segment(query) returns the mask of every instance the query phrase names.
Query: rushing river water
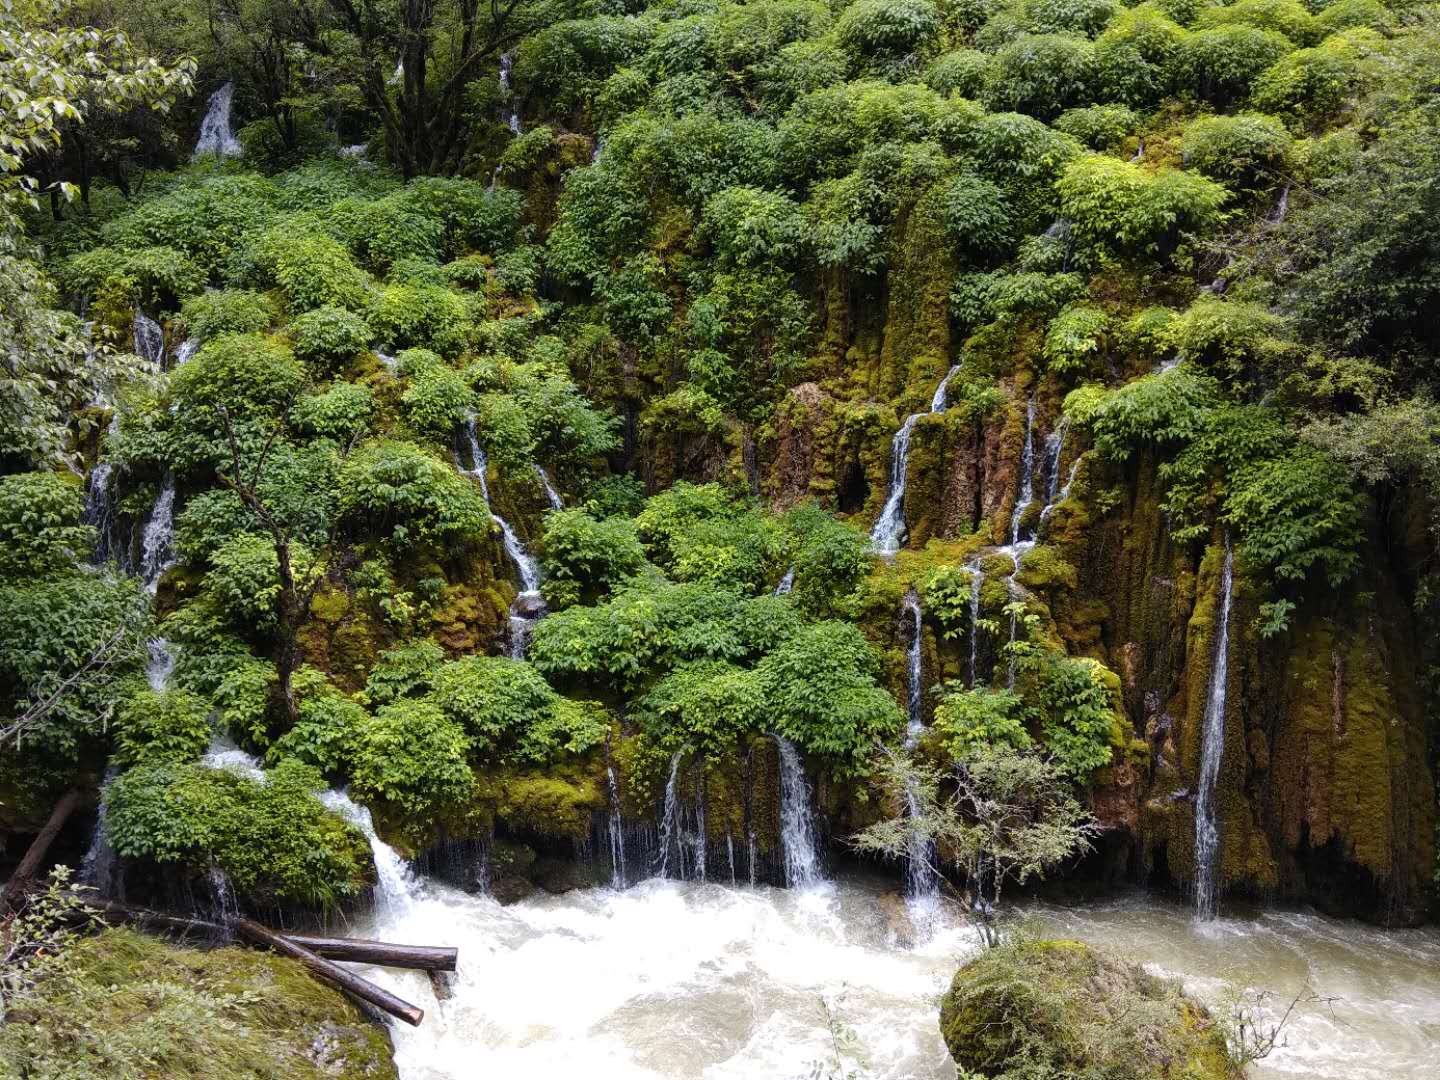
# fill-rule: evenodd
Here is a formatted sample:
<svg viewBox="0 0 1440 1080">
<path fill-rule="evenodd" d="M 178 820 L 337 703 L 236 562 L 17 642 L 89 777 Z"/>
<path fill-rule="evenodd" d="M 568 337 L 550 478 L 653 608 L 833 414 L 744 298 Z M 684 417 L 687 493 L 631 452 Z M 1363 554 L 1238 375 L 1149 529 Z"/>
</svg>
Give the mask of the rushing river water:
<svg viewBox="0 0 1440 1080">
<path fill-rule="evenodd" d="M 599 889 L 531 900 L 508 907 L 431 882 L 351 931 L 398 942 L 458 945 L 461 963 L 447 1000 L 439 1001 L 421 973 L 371 969 L 368 974 L 427 1010 L 421 1028 L 393 1027 L 397 1058 L 403 1080 L 462 1080 L 473 1077 L 564 1078 L 582 1074 L 593 1080 L 783 1080 L 810 1076 L 813 1062 L 829 1060 L 831 1041 L 822 1000 L 855 1036 L 864 1060 L 846 1057 L 846 1066 L 877 1080 L 926 1080 L 955 1077 L 938 1030 L 936 1003 L 958 962 L 977 947 L 964 923 L 939 921 L 927 941 L 914 942 L 905 907 L 890 883 L 854 878 L 801 891 L 650 880 L 623 891 Z M 1272 911 L 1196 925 L 1188 908 L 1133 897 L 1072 908 L 1033 906 L 1028 913 L 1040 931 L 1110 945 L 1214 1001 L 1229 983 L 1268 988 L 1288 997 L 1307 984 L 1337 1000 L 1327 1006 L 1303 1006 L 1288 1030 L 1288 1044 L 1251 1072 L 1257 1080 L 1415 1080 L 1440 1075 L 1440 934 L 1432 930 L 1389 933 L 1313 915 Z"/>
</svg>

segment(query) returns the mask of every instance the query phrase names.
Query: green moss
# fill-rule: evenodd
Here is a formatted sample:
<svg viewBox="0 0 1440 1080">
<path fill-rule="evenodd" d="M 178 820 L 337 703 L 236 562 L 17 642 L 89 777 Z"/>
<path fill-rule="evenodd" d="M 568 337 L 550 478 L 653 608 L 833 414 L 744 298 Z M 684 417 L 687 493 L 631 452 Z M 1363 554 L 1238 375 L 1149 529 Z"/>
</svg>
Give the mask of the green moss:
<svg viewBox="0 0 1440 1080">
<path fill-rule="evenodd" d="M 940 1027 L 949 1050 L 962 1070 L 998 1080 L 1040 1076 L 1103 1076 L 1123 1080 L 1229 1080 L 1243 1075 L 1229 1061 L 1224 1036 L 1201 1007 L 1185 997 L 1176 983 L 1149 975 L 1142 968 L 1076 941 L 1019 941 L 985 951 L 959 970 L 941 1004 Z"/>
<path fill-rule="evenodd" d="M 298 962 L 249 949 L 225 948 L 205 952 L 172 946 L 128 930 L 114 929 L 76 943 L 69 952 L 72 976 L 41 983 L 37 1006 L 12 1013 L 0 1030 L 0 1073 L 42 1080 L 111 1080 L 117 1078 L 205 1077 L 209 1080 L 248 1080 L 261 1076 L 292 1080 L 394 1080 L 397 1076 L 387 1033 L 341 993 L 315 980 Z"/>
<path fill-rule="evenodd" d="M 592 813 L 608 808 L 608 799 L 595 777 L 571 769 L 521 773 L 499 777 L 494 781 L 497 817 L 510 828 L 525 833 L 582 840 L 589 836 Z"/>
</svg>

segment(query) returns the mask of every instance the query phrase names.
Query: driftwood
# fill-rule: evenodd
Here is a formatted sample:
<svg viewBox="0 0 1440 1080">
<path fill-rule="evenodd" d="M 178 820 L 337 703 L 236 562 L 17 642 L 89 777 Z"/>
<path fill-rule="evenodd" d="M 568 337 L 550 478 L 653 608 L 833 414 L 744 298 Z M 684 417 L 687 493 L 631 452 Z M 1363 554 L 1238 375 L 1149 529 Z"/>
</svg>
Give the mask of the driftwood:
<svg viewBox="0 0 1440 1080">
<path fill-rule="evenodd" d="M 97 899 L 79 892 L 75 895 L 93 915 L 108 924 L 133 924 L 149 930 L 164 930 L 186 937 L 196 937 L 212 940 L 222 939 L 231 936 L 229 928 L 221 924 L 200 919 L 167 914 L 143 908 L 137 908 L 111 901 Z"/>
<path fill-rule="evenodd" d="M 452 947 L 411 946 L 364 939 L 337 938 L 284 933 L 285 938 L 325 959 L 348 961 L 392 967 L 433 971 L 456 971 L 458 950 Z"/>
<path fill-rule="evenodd" d="M 416 1027 L 423 1019 L 423 1011 L 349 970 L 321 957 L 310 950 L 248 919 L 241 918 L 234 921 L 234 927 L 239 935 L 249 941 L 300 961 L 313 973 L 356 997 L 373 1005 L 385 1012 Z"/>
<path fill-rule="evenodd" d="M 27 889 L 43 862 L 51 845 L 68 818 L 78 805 L 81 797 L 79 790 L 70 790 L 61 796 L 54 806 L 49 818 L 34 839 L 0 895 L 0 916 L 13 908 Z"/>
</svg>

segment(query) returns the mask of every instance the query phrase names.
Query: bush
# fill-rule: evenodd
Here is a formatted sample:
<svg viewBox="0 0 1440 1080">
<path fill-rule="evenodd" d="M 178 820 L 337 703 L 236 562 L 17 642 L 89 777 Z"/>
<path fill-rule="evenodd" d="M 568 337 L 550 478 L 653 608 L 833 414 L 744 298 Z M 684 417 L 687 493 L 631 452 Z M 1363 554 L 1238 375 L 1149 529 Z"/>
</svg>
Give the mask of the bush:
<svg viewBox="0 0 1440 1080">
<path fill-rule="evenodd" d="M 1113 0 L 1024 0 L 1021 9 L 1024 26 L 1027 31 L 1037 34 L 1071 33 L 1094 37 L 1101 32 L 1120 9 L 1120 5 Z"/>
<path fill-rule="evenodd" d="M 784 525 L 793 537 L 790 566 L 794 572 L 791 595 L 796 607 L 809 614 L 826 617 L 842 614 L 849 598 L 854 595 L 870 570 L 868 538 L 813 505 L 804 505 L 786 515 Z"/>
<path fill-rule="evenodd" d="M 355 732 L 351 773 L 354 789 L 366 802 L 379 801 L 423 822 L 431 821 L 446 808 L 457 807 L 470 794 L 475 780 L 467 761 L 470 743 L 462 727 L 434 703 L 401 699 L 382 707 Z"/>
<path fill-rule="evenodd" d="M 95 529 L 81 523 L 84 507 L 82 490 L 78 484 L 53 472 L 29 472 L 0 477 L 0 579 L 42 578 L 70 570 L 87 558 L 95 540 Z"/>
<path fill-rule="evenodd" d="M 706 662 L 683 666 L 660 680 L 635 706 L 635 713 L 648 737 L 665 753 L 694 753 L 719 759 L 736 753 L 740 738 L 763 730 L 768 720 L 764 688 L 756 672 L 722 662 Z"/>
<path fill-rule="evenodd" d="M 341 473 L 339 509 L 354 529 L 370 535 L 388 535 L 401 545 L 415 540 L 453 543 L 488 534 L 490 517 L 479 489 L 444 462 L 410 443 L 382 440 L 362 447 L 346 461 Z"/>
<path fill-rule="evenodd" d="M 1123 458 L 1133 449 L 1146 444 L 1162 447 L 1173 447 L 1188 442 L 1202 430 L 1206 411 L 1218 398 L 1218 389 L 1214 381 L 1191 365 L 1183 364 L 1172 370 L 1138 379 L 1108 394 L 1090 413 L 1089 423 L 1098 449 L 1109 455 Z M 1071 412 L 1071 402 L 1067 398 L 1066 411 Z M 1071 398 L 1083 393 L 1076 390 Z"/>
<path fill-rule="evenodd" d="M 548 604 L 556 610 L 578 603 L 594 603 L 640 569 L 645 564 L 645 554 L 633 522 L 623 518 L 597 519 L 584 509 L 554 511 L 546 517 L 540 550 L 545 571 L 543 589 Z"/>
<path fill-rule="evenodd" d="M 954 93 L 966 98 L 975 98 L 979 96 L 983 88 L 989 63 L 988 55 L 975 49 L 960 49 L 944 54 L 927 67 L 922 77 L 924 82 L 938 93 L 948 96 Z"/>
<path fill-rule="evenodd" d="M 1063 34 L 1026 34 L 1012 41 L 995 54 L 988 69 L 984 97 L 986 104 L 995 111 L 1012 110 L 1048 120 L 1073 107 L 1087 104 L 1091 98 L 1095 64 L 1094 46 L 1085 39 Z"/>
<path fill-rule="evenodd" d="M 197 874 L 215 866 L 224 871 L 237 891 L 255 904 L 297 903 L 324 908 L 358 894 L 373 878 L 373 864 L 365 836 L 323 808 L 315 795 L 324 785 L 316 771 L 292 759 L 267 772 L 262 783 L 236 770 L 170 763 L 141 765 L 124 773 L 111 784 L 106 795 L 106 823 L 112 845 L 120 857 L 183 864 Z"/>
<path fill-rule="evenodd" d="M 1231 4 L 1206 7 L 1198 14 L 1197 27 L 1202 30 L 1229 25 L 1241 24 L 1277 32 L 1298 45 L 1310 44 L 1317 36 L 1314 20 L 1309 11 L 1297 0 L 1239 0 Z"/>
<path fill-rule="evenodd" d="M 1184 128 L 1182 142 L 1185 165 L 1240 191 L 1255 191 L 1273 186 L 1284 165 L 1291 146 L 1290 136 L 1279 122 L 1269 117 L 1256 114 L 1241 114 L 1233 116 L 1206 117 L 1193 121 Z"/>
<path fill-rule="evenodd" d="M 830 620 L 803 627 L 763 658 L 756 670 L 768 707 L 768 725 L 812 754 L 830 759 L 841 774 L 857 772 L 877 742 L 893 736 L 904 725 L 904 717 L 893 698 L 874 681 L 879 672 L 878 658 L 857 627 L 847 623 Z"/>
<path fill-rule="evenodd" d="M 268 330 L 276 316 L 271 303 L 263 294 L 246 290 L 225 289 L 206 291 L 185 301 L 181 309 L 181 321 L 189 338 L 195 340 L 213 338 L 226 334 L 255 334 Z"/>
<path fill-rule="evenodd" d="M 1043 350 L 1047 366 L 1052 371 L 1063 373 L 1081 371 L 1091 367 L 1102 352 L 1109 321 L 1104 311 L 1086 304 L 1074 304 L 1063 309 L 1050 324 L 1046 332 Z"/>
<path fill-rule="evenodd" d="M 1000 188 L 988 180 L 968 172 L 942 183 L 938 190 L 936 205 L 947 236 L 958 248 L 965 262 L 981 262 L 1006 252 L 1014 241 L 1012 214 L 1008 201 Z"/>
<path fill-rule="evenodd" d="M 303 311 L 326 306 L 334 306 L 352 310 L 362 310 L 368 298 L 368 284 L 364 273 L 353 261 L 344 247 L 333 238 L 313 233 L 275 230 L 259 237 L 253 246 L 252 257 L 263 283 L 278 286 L 292 310 Z"/>
<path fill-rule="evenodd" d="M 207 704 L 197 696 L 182 690 L 160 691 L 144 690 L 133 694 L 118 708 L 116 717 L 114 763 L 124 768 L 140 765 L 169 764 L 186 764 L 197 760 L 205 750 L 212 735 Z"/>
<path fill-rule="evenodd" d="M 941 30 L 941 12 L 931 0 L 856 0 L 842 11 L 835 24 L 835 37 L 850 56 L 853 68 L 877 67 L 883 70 L 910 57 L 924 52 Z"/>
<path fill-rule="evenodd" d="M 1101 155 L 1087 155 L 1070 164 L 1057 186 L 1063 216 L 1071 222 L 1080 250 L 1100 261 L 1111 255 L 1144 255 L 1165 258 L 1173 254 L 1187 235 L 1203 233 L 1218 223 L 1227 191 L 1212 181 L 1177 170 L 1150 173 L 1131 163 Z"/>
<path fill-rule="evenodd" d="M 1135 112 L 1125 105 L 1111 104 L 1072 109 L 1065 112 L 1053 123 L 1056 129 L 1070 135 L 1090 148 L 1096 150 L 1106 150 L 1122 142 L 1139 125 L 1139 118 Z"/>
<path fill-rule="evenodd" d="M 338 775 L 352 758 L 358 733 L 369 718 L 361 705 L 332 686 L 322 672 L 304 666 L 296 673 L 292 683 L 292 691 L 297 699 L 298 721 L 266 750 L 266 758 L 272 765 L 286 758 L 295 758 L 327 775 Z"/>
<path fill-rule="evenodd" d="M 1021 697 L 1013 691 L 984 688 L 967 689 L 957 684 L 947 684 L 933 715 L 932 730 L 947 754 L 958 763 L 968 761 L 976 754 L 991 748 L 1006 747 L 1016 750 L 1026 750 L 1034 744 L 1026 726 L 1028 712 Z"/>
<path fill-rule="evenodd" d="M 375 415 L 375 396 L 369 387 L 357 383 L 337 382 L 324 391 L 302 397 L 291 410 L 291 422 L 302 432 L 320 438 L 329 439 L 343 445 L 368 429 Z"/>
<path fill-rule="evenodd" d="M 297 355 L 303 360 L 314 363 L 346 361 L 367 349 L 373 335 L 363 318 L 344 309 L 327 305 L 302 313 L 290 322 L 286 329 Z"/>
<path fill-rule="evenodd" d="M 1366 87 L 1373 77 L 1366 62 L 1365 51 L 1353 44 L 1346 35 L 1336 35 L 1316 48 L 1299 50 L 1280 58 L 1254 82 L 1253 103 L 1260 109 L 1297 116 L 1311 122 L 1323 120 L 1337 115 Z"/>
<path fill-rule="evenodd" d="M 391 349 L 426 348 L 445 356 L 453 356 L 463 349 L 470 331 L 469 315 L 463 297 L 447 288 L 423 285 L 390 285 L 383 290 L 370 306 L 369 321 L 379 341 Z"/>
<path fill-rule="evenodd" d="M 1288 39 L 1276 32 L 1242 24 L 1236 24 L 1196 32 L 1183 39 L 1175 60 L 1177 83 L 1222 111 L 1245 99 L 1259 76 L 1293 48 Z M 1261 103 L 1260 108 L 1273 111 L 1275 106 Z"/>
<path fill-rule="evenodd" d="M 1186 31 L 1149 3 L 1120 12 L 1094 44 L 1096 98 L 1142 108 L 1156 104 L 1171 91 L 1175 77 L 1175 63 Z"/>
<path fill-rule="evenodd" d="M 431 353 L 417 349 L 407 351 L 401 358 L 408 384 L 401 399 L 407 420 L 416 431 L 440 442 L 451 442 L 459 429 L 476 410 L 477 402 L 475 394 L 462 373 L 446 365 Z"/>
<path fill-rule="evenodd" d="M 205 585 L 219 600 L 225 613 L 244 629 L 264 633 L 274 627 L 281 590 L 278 559 L 273 541 L 269 536 L 240 534 L 222 544 L 211 556 L 212 567 L 205 576 Z M 292 555 L 301 565 L 309 555 L 295 550 Z"/>
<path fill-rule="evenodd" d="M 345 245 L 360 264 L 374 274 L 383 275 L 397 262 L 409 258 L 418 258 L 434 263 L 440 262 L 443 231 L 442 222 L 427 215 L 403 190 L 380 199 L 346 198 L 331 207 L 325 217 L 326 230 Z"/>
</svg>

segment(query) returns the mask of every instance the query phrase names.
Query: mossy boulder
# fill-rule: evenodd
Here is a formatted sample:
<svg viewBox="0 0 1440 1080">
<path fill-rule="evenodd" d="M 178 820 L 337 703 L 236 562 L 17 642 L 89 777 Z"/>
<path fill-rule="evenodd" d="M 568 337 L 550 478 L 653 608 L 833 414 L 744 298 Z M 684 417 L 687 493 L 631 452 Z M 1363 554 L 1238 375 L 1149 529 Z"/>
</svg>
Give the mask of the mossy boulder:
<svg viewBox="0 0 1440 1080">
<path fill-rule="evenodd" d="M 1036 1077 L 1092 1077 L 1107 1080 L 1240 1080 L 1245 1074 L 1231 1063 L 1224 1036 L 1205 1009 L 1186 996 L 1177 983 L 1147 974 L 1142 968 L 1079 942 L 1022 940 L 985 951 L 958 970 L 941 1004 L 940 1025 L 946 1044 L 962 1072 L 997 1080 L 1029 1080 Z"/>
<path fill-rule="evenodd" d="M 129 930 L 113 929 L 76 943 L 67 952 L 67 974 L 41 981 L 38 1000 L 11 1012 L 0 1030 L 0 1075 L 52 1080 L 111 1080 L 117 1078 L 205 1077 L 214 1080 L 283 1077 L 287 1080 L 397 1080 L 388 1034 L 340 992 L 314 980 L 298 962 L 248 949 L 226 948 L 205 951 L 176 947 Z"/>
</svg>

